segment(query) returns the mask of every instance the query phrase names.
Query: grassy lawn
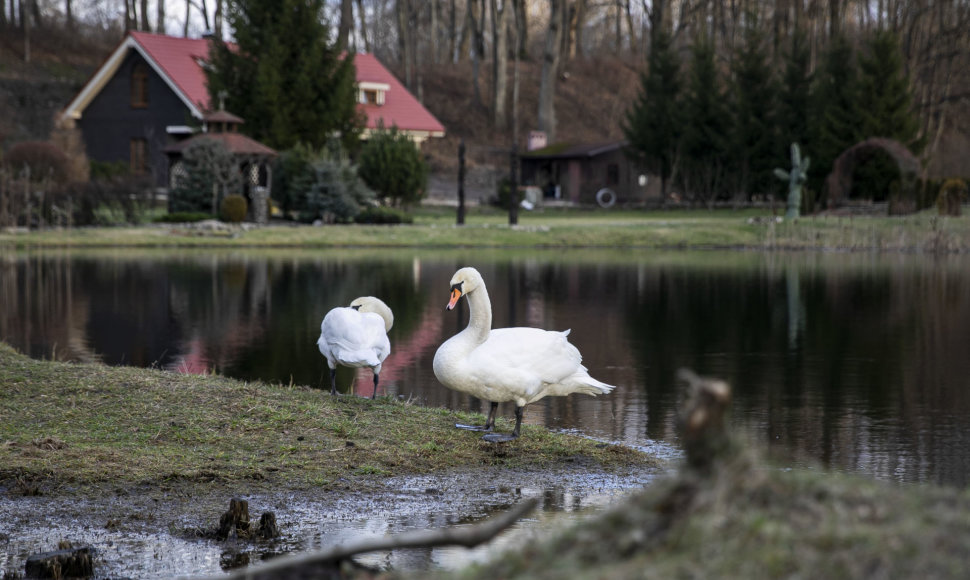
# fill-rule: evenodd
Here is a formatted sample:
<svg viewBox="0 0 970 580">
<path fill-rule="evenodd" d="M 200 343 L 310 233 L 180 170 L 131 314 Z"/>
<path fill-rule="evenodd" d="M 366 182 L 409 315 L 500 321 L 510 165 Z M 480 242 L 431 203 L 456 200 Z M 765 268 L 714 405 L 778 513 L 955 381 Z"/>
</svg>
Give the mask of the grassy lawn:
<svg viewBox="0 0 970 580">
<path fill-rule="evenodd" d="M 545 247 L 554 248 L 585 247 L 705 249 L 709 248 L 916 251 L 937 253 L 970 251 L 970 217 L 940 218 L 931 210 L 906 217 L 805 217 L 799 220 L 777 223 L 769 210 L 745 209 L 646 211 L 641 210 L 554 208 L 521 213 L 517 227 L 508 226 L 506 213 L 492 207 L 470 206 L 464 227 L 455 226 L 455 208 L 424 206 L 416 209 L 414 224 L 390 226 L 340 225 L 317 227 L 282 223 L 258 228 L 233 227 L 219 230 L 204 230 L 176 225 L 34 231 L 25 233 L 0 232 L 0 247 L 114 246 L 135 247 L 386 247 Z"/>
</svg>

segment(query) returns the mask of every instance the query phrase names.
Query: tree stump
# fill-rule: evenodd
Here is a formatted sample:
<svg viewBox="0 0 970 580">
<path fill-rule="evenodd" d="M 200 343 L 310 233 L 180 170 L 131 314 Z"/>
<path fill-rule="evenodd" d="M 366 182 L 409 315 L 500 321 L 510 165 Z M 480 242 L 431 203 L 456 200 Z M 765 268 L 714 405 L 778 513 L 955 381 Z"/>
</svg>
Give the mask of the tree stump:
<svg viewBox="0 0 970 580">
<path fill-rule="evenodd" d="M 29 556 L 25 564 L 25 574 L 27 578 L 59 579 L 73 577 L 88 577 L 93 575 L 93 563 L 94 549 L 89 546 L 77 548 L 70 548 Z"/>
<path fill-rule="evenodd" d="M 250 520 L 248 506 L 248 502 L 245 500 L 234 498 L 230 500 L 229 509 L 221 516 L 219 527 L 216 533 L 216 537 L 221 540 L 225 540 L 231 537 L 247 537 L 250 533 Z"/>
<path fill-rule="evenodd" d="M 688 383 L 687 399 L 682 409 L 680 420 L 684 448 L 688 466 L 700 472 L 709 472 L 715 465 L 717 461 L 730 458 L 735 448 L 727 426 L 727 415 L 731 400 L 731 390 L 729 385 L 723 381 L 699 376 L 687 369 L 681 369 L 678 373 L 679 378 Z"/>
<path fill-rule="evenodd" d="M 281 535 L 279 528 L 277 524 L 275 514 L 272 512 L 264 512 L 261 516 L 260 521 L 256 530 L 256 536 L 262 539 L 266 540 L 278 537 Z"/>
</svg>

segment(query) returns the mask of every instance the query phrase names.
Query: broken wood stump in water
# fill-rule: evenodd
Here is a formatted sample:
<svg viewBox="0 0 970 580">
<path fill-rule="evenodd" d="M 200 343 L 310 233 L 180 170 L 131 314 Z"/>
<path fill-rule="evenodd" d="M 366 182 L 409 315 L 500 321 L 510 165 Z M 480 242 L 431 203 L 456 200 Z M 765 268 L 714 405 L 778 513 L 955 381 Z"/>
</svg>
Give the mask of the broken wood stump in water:
<svg viewBox="0 0 970 580">
<path fill-rule="evenodd" d="M 686 400 L 682 407 L 680 421 L 684 449 L 688 466 L 700 472 L 708 472 L 714 468 L 717 461 L 730 459 L 736 449 L 727 424 L 727 416 L 731 401 L 731 388 L 725 381 L 699 376 L 689 369 L 679 369 L 678 378 L 687 383 L 688 387 Z"/>
<path fill-rule="evenodd" d="M 456 545 L 471 548 L 491 540 L 522 517 L 534 510 L 538 503 L 537 499 L 531 498 L 516 505 L 508 511 L 468 527 L 421 530 L 415 530 L 387 537 L 365 538 L 320 551 L 276 558 L 262 564 L 234 572 L 228 576 L 223 576 L 219 580 L 286 580 L 332 578 L 344 578 L 344 565 L 354 563 L 349 559 L 357 555 L 373 552 L 406 548 L 431 548 L 439 546 Z"/>
<path fill-rule="evenodd" d="M 221 516 L 219 526 L 214 535 L 217 539 L 224 540 L 234 538 L 252 538 L 271 539 L 281 536 L 274 512 L 264 512 L 261 516 L 259 523 L 255 526 L 251 526 L 248 501 L 241 499 L 234 498 L 230 500 L 229 509 Z"/>
<path fill-rule="evenodd" d="M 78 577 L 88 577 L 93 575 L 93 563 L 94 549 L 88 545 L 83 547 L 74 548 L 69 547 L 55 551 L 32 555 L 27 558 L 25 565 L 25 576 L 29 578 L 52 579 L 58 580 L 63 578 Z"/>
</svg>

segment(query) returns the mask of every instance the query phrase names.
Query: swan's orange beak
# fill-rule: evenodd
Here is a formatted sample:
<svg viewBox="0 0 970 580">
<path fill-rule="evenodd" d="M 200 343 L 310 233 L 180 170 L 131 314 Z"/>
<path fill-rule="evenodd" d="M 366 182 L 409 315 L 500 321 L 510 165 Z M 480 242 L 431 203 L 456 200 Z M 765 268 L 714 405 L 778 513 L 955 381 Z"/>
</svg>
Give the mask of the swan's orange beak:
<svg viewBox="0 0 970 580">
<path fill-rule="evenodd" d="M 446 310 L 452 310 L 455 306 L 462 295 L 462 293 L 460 289 L 456 287 L 453 287 L 451 293 L 451 297 L 449 302 L 447 306 L 446 305 Z"/>
</svg>

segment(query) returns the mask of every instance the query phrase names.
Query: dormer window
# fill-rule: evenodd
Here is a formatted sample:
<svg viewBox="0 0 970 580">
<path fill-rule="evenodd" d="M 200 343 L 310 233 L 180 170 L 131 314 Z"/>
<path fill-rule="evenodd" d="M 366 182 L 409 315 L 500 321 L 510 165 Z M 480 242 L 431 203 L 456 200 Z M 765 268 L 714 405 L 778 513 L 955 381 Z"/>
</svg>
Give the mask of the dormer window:
<svg viewBox="0 0 970 580">
<path fill-rule="evenodd" d="M 381 106 L 385 103 L 386 92 L 391 88 L 387 83 L 361 82 L 358 84 L 359 90 L 359 104 Z"/>
<path fill-rule="evenodd" d="M 145 63 L 138 63 L 133 67 L 131 76 L 130 97 L 130 104 L 132 108 L 148 108 L 148 70 Z"/>
</svg>

